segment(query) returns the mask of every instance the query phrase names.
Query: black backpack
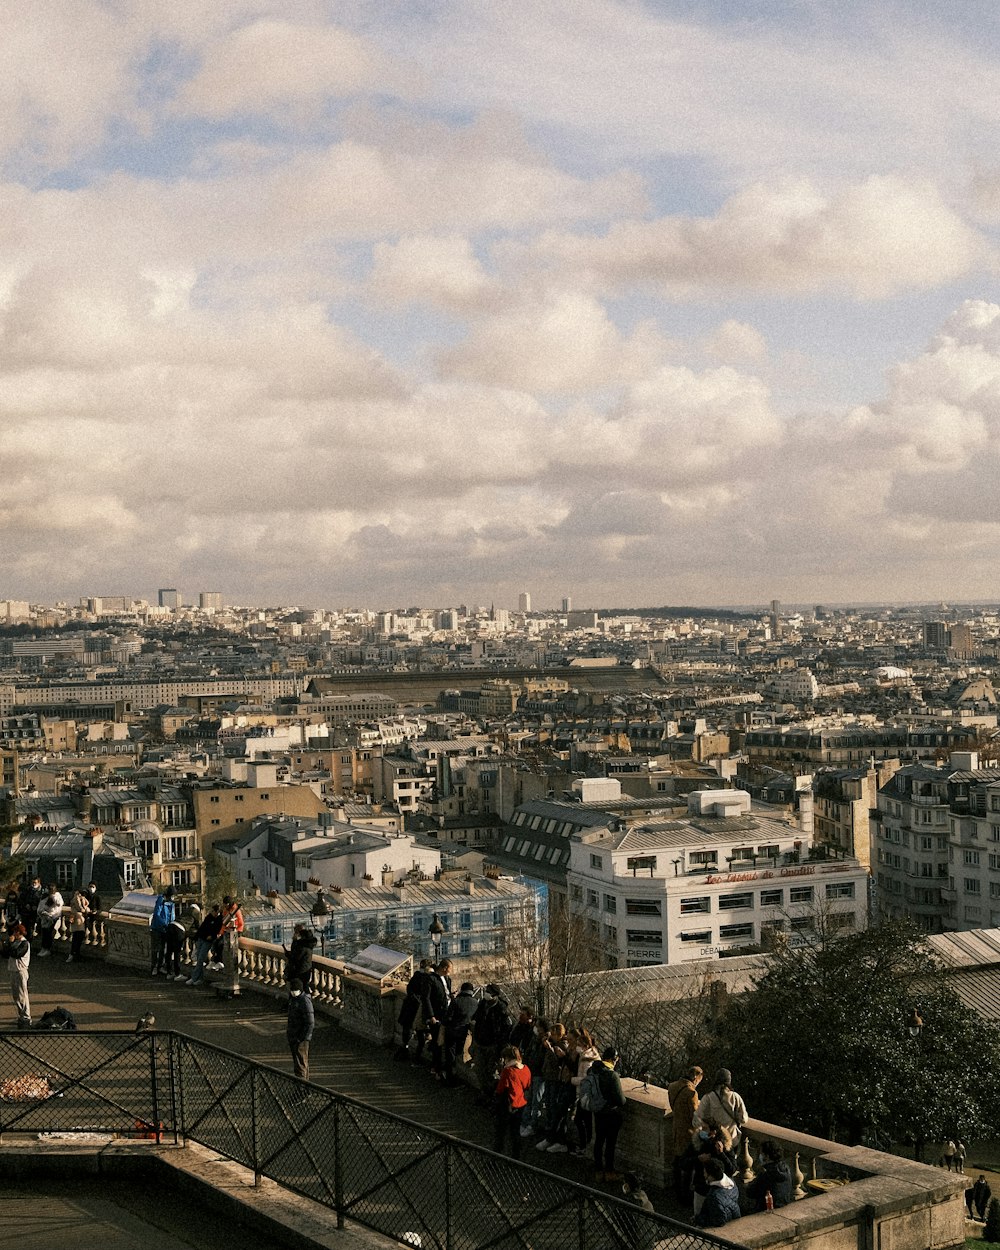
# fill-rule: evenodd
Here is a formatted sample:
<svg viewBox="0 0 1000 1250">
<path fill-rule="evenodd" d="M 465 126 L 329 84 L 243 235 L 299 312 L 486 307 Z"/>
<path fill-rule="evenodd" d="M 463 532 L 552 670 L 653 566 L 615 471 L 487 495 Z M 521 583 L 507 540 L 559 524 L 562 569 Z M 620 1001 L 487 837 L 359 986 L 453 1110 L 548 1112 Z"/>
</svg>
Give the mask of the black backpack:
<svg viewBox="0 0 1000 1250">
<path fill-rule="evenodd" d="M 37 1023 L 36 1029 L 46 1031 L 59 1031 L 70 1032 L 77 1031 L 77 1025 L 71 1012 L 61 1006 L 46 1012 Z"/>
</svg>

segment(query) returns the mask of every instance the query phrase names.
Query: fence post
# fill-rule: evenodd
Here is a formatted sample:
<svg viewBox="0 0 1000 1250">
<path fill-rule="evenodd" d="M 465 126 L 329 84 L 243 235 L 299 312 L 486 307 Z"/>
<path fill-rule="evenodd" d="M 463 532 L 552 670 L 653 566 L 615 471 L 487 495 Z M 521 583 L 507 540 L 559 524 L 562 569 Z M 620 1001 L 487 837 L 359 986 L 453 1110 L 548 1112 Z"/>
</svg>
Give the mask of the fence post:
<svg viewBox="0 0 1000 1250">
<path fill-rule="evenodd" d="M 452 1148 L 449 1142 L 445 1148 L 445 1250 L 452 1250 L 453 1240 L 452 1205 Z"/>
<path fill-rule="evenodd" d="M 344 1202 L 342 1160 L 341 1120 L 341 1104 L 337 1099 L 334 1103 L 334 1143 L 335 1149 L 334 1172 L 334 1194 L 338 1229 L 344 1229 Z"/>
<path fill-rule="evenodd" d="M 174 1146 L 178 1146 L 180 1135 L 180 1115 L 178 1105 L 177 1054 L 178 1048 L 176 1036 L 172 1030 L 167 1036 L 168 1073 L 172 1123 L 173 1127 Z"/>
<path fill-rule="evenodd" d="M 156 1060 L 157 1048 L 157 1033 L 150 1031 L 148 1035 L 152 1106 L 152 1125 L 157 1146 L 161 1144 L 161 1128 L 159 1107 L 157 1064 Z"/>
<path fill-rule="evenodd" d="M 256 1065 L 252 1065 L 250 1070 L 251 1108 L 251 1137 L 253 1145 L 254 1188 L 259 1188 L 261 1183 L 260 1157 L 257 1110 L 258 1098 L 257 1086 L 259 1078 Z"/>
<path fill-rule="evenodd" d="M 586 1250 L 586 1214 L 588 1205 L 588 1201 L 587 1197 L 583 1195 L 578 1195 L 578 1240 L 579 1250 Z"/>
</svg>

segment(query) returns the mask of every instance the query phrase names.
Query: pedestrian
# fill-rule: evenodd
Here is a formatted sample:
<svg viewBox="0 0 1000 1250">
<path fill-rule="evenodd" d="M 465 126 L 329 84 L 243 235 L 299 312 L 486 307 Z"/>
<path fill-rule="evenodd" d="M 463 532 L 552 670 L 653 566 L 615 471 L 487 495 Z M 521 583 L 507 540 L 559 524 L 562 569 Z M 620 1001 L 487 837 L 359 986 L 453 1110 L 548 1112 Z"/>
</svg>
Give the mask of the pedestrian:
<svg viewBox="0 0 1000 1250">
<path fill-rule="evenodd" d="M 31 1015 L 28 991 L 29 970 L 31 950 L 24 926 L 18 922 L 0 944 L 0 957 L 7 957 L 11 989 L 11 997 L 17 1012 L 17 1028 L 24 1029 L 31 1027 Z"/>
<path fill-rule="evenodd" d="M 3 924 L 8 933 L 20 920 L 20 910 L 19 883 L 15 880 L 8 884 L 4 903 Z"/>
<path fill-rule="evenodd" d="M 729 1129 L 733 1137 L 734 1147 L 748 1118 L 746 1106 L 742 1097 L 731 1088 L 732 1078 L 730 1070 L 721 1067 L 714 1076 L 712 1088 L 700 1101 L 693 1115 L 693 1126 L 700 1129 L 708 1120 Z"/>
<path fill-rule="evenodd" d="M 473 983 L 467 981 L 462 983 L 460 990 L 449 1005 L 444 1024 L 443 1070 L 443 1084 L 447 1087 L 455 1087 L 458 1083 L 455 1076 L 455 1066 L 459 1056 L 464 1056 L 464 1049 L 472 1021 L 479 1004 L 475 996 L 475 988 Z"/>
<path fill-rule="evenodd" d="M 703 1079 L 701 1066 L 693 1065 L 684 1076 L 670 1083 L 667 1088 L 669 1111 L 672 1121 L 673 1155 L 672 1171 L 675 1195 L 679 1203 L 686 1204 L 690 1197 L 691 1181 L 689 1165 L 691 1157 L 689 1150 L 694 1130 L 694 1117 L 699 1105 L 698 1087 Z"/>
<path fill-rule="evenodd" d="M 619 1077 L 615 1070 L 619 1057 L 615 1048 L 611 1046 L 602 1051 L 601 1062 L 593 1064 L 592 1071 L 596 1073 L 596 1083 L 604 1106 L 594 1109 L 594 1147 L 595 1181 L 615 1181 L 620 1179 L 615 1170 L 615 1156 L 617 1140 L 624 1118 L 624 1108 L 626 1104 Z"/>
<path fill-rule="evenodd" d="M 476 1105 L 487 1106 L 496 1081 L 498 1059 L 501 1048 L 508 1042 L 513 1025 L 506 1001 L 497 985 L 491 982 L 484 987 L 484 997 L 477 1007 L 472 1026 L 472 1044 L 477 1086 L 480 1092 Z"/>
<path fill-rule="evenodd" d="M 195 934 L 195 969 L 187 984 L 193 986 L 201 982 L 214 944 L 220 934 L 223 921 L 220 904 L 213 903 L 208 913 L 201 922 Z"/>
<path fill-rule="evenodd" d="M 782 1153 L 780 1146 L 776 1141 L 769 1139 L 762 1144 L 760 1162 L 754 1179 L 747 1185 L 746 1192 L 753 1205 L 752 1210 L 760 1212 L 768 1209 L 767 1198 L 769 1193 L 771 1198 L 771 1210 L 790 1204 L 794 1197 L 794 1184 L 789 1166 Z"/>
<path fill-rule="evenodd" d="M 495 1089 L 495 1127 L 493 1148 L 496 1153 L 503 1153 L 505 1145 L 509 1145 L 509 1152 L 514 1159 L 519 1159 L 521 1146 L 521 1120 L 527 1105 L 527 1095 L 532 1079 L 530 1070 L 522 1061 L 521 1053 L 516 1046 L 508 1045 L 500 1054 L 500 1072 Z"/>
<path fill-rule="evenodd" d="M 294 926 L 291 947 L 281 947 L 286 955 L 285 978 L 289 985 L 292 980 L 298 979 L 303 983 L 304 992 L 311 995 L 313 967 L 313 955 L 316 942 L 316 937 L 305 924 L 299 923 Z"/>
<path fill-rule="evenodd" d="M 956 1145 L 953 1139 L 948 1139 L 944 1145 L 942 1153 L 942 1162 L 946 1170 L 953 1171 L 954 1163 L 956 1152 Z"/>
<path fill-rule="evenodd" d="M 991 1188 L 984 1175 L 980 1174 L 973 1187 L 974 1195 L 974 1202 L 978 1218 L 981 1222 L 985 1222 L 987 1210 L 992 1193 Z"/>
<path fill-rule="evenodd" d="M 563 1085 L 564 1064 L 569 1048 L 565 1026 L 559 1021 L 551 1026 L 542 1043 L 543 1053 L 541 1074 L 545 1091 L 545 1109 L 541 1135 L 535 1146 L 537 1151 L 547 1151 L 554 1146 L 562 1147 L 559 1153 L 566 1152 L 562 1124 L 568 1103 L 575 1092 L 571 1084 Z"/>
<path fill-rule="evenodd" d="M 577 1155 L 586 1154 L 593 1138 L 593 1111 L 583 1107 L 579 1100 L 579 1090 L 587 1073 L 595 1062 L 600 1061 L 600 1054 L 588 1030 L 582 1026 L 575 1032 L 573 1051 L 575 1062 L 575 1072 L 571 1079 L 575 1104 L 573 1116 L 577 1137 L 577 1141 L 573 1153 Z"/>
<path fill-rule="evenodd" d="M 964 1192 L 964 1199 L 967 1209 L 969 1221 L 974 1219 L 974 1203 L 975 1189 L 974 1185 L 968 1185 Z"/>
<path fill-rule="evenodd" d="M 966 1149 L 962 1139 L 956 1138 L 955 1143 L 955 1150 L 954 1163 L 956 1172 L 964 1175 L 965 1169 Z"/>
<path fill-rule="evenodd" d="M 427 1036 L 425 1021 L 429 1016 L 428 999 L 430 980 L 433 968 L 433 961 L 426 958 L 421 960 L 417 969 L 408 980 L 404 1000 L 401 1006 L 398 1021 L 400 1032 L 400 1043 L 394 1057 L 397 1061 L 405 1061 L 409 1056 L 409 1045 L 412 1037 L 415 1032 L 418 1038 L 417 1052 L 412 1059 L 419 1063 Z"/>
<path fill-rule="evenodd" d="M 304 990 L 303 984 L 297 977 L 289 983 L 289 998 L 286 1035 L 293 1062 L 295 1076 L 305 1081 L 309 1080 L 309 1049 L 314 1029 L 314 1009 L 311 997 Z"/>
<path fill-rule="evenodd" d="M 96 883 L 91 881 L 87 888 L 87 894 L 89 909 L 86 918 L 86 931 L 91 942 L 96 941 L 96 929 L 102 904 Z"/>
<path fill-rule="evenodd" d="M 433 1074 L 440 1080 L 443 1076 L 445 1032 L 445 1021 L 453 994 L 450 974 L 452 967 L 451 960 L 442 959 L 432 973 L 428 989 L 428 1002 L 430 1013 L 429 1024 L 431 1031 L 431 1065 Z"/>
<path fill-rule="evenodd" d="M 222 929 L 213 947 L 213 959 L 210 967 L 215 971 L 222 971 L 225 966 L 225 953 L 232 951 L 234 960 L 239 938 L 244 929 L 244 919 L 239 900 L 229 895 L 223 897 L 222 921 Z"/>
<path fill-rule="evenodd" d="M 165 891 L 157 895 L 150 919 L 151 959 L 151 976 L 157 976 L 164 972 L 164 962 L 166 946 L 166 931 L 168 926 L 175 917 L 175 906 L 173 900 L 173 886 L 168 886 Z"/>
<path fill-rule="evenodd" d="M 82 889 L 75 889 L 70 905 L 70 926 L 71 940 L 70 951 L 66 958 L 66 962 L 75 962 L 80 960 L 82 947 L 86 932 L 86 917 L 89 912 L 89 902 L 87 896 Z"/>
<path fill-rule="evenodd" d="M 531 1072 L 530 1088 L 531 1092 L 530 1105 L 523 1119 L 520 1132 L 522 1137 L 529 1136 L 539 1130 L 544 1113 L 546 1092 L 543 1071 L 545 1057 L 547 1053 L 545 1044 L 550 1032 L 549 1022 L 544 1018 L 539 1018 L 534 1021 L 532 1032 L 526 1047 L 521 1049 L 523 1060 Z"/>
<path fill-rule="evenodd" d="M 654 1207 L 644 1188 L 640 1177 L 635 1172 L 625 1172 L 623 1176 L 622 1190 L 626 1200 L 648 1213 L 654 1213 Z"/>
<path fill-rule="evenodd" d="M 37 928 L 38 909 L 43 897 L 43 891 L 40 879 L 36 874 L 28 885 L 19 892 L 19 915 L 20 921 L 25 927 L 27 940 L 31 941 Z"/>
<path fill-rule="evenodd" d="M 696 1224 L 702 1227 L 721 1227 L 732 1220 L 740 1218 L 739 1191 L 734 1181 L 726 1174 L 720 1161 L 713 1158 L 705 1166 L 708 1191 L 700 1211 L 695 1220 Z"/>
<path fill-rule="evenodd" d="M 183 981 L 187 979 L 185 973 L 181 971 L 181 962 L 186 935 L 184 924 L 176 915 L 168 925 L 164 935 L 165 941 L 165 974 L 168 978 L 172 977 L 174 981 Z"/>
<path fill-rule="evenodd" d="M 64 902 L 56 884 L 51 883 L 40 900 L 37 910 L 37 916 L 42 948 L 39 954 L 39 958 L 51 956 L 56 930 L 62 916 Z"/>
</svg>

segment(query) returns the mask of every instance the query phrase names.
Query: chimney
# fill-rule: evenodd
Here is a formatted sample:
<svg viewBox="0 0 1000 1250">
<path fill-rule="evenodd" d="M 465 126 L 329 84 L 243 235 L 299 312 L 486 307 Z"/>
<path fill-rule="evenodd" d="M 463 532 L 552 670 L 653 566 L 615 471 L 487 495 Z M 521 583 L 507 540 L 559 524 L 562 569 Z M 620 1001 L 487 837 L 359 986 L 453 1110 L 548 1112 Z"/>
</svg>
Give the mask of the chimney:
<svg viewBox="0 0 1000 1250">
<path fill-rule="evenodd" d="M 799 830 L 805 838 L 812 839 L 814 830 L 813 811 L 813 794 L 811 790 L 804 790 L 799 792 Z"/>
<path fill-rule="evenodd" d="M 393 885 L 395 877 L 394 870 L 384 865 L 381 875 L 381 879 L 383 887 L 389 888 Z"/>
<path fill-rule="evenodd" d="M 468 895 L 474 895 L 475 891 L 475 883 L 471 874 L 467 874 L 464 883 L 465 893 Z"/>
</svg>

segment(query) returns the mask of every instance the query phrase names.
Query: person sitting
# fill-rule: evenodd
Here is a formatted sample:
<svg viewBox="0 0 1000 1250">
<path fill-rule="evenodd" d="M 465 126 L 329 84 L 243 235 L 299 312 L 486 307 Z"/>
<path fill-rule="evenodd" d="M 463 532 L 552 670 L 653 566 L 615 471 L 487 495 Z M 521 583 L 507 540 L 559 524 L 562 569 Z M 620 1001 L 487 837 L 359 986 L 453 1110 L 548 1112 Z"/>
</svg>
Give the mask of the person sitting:
<svg viewBox="0 0 1000 1250">
<path fill-rule="evenodd" d="M 729 1129 L 709 1122 L 697 1132 L 691 1142 L 688 1166 L 690 1171 L 693 1196 L 693 1212 L 697 1217 L 709 1191 L 709 1182 L 706 1170 L 709 1162 L 717 1161 L 727 1176 L 732 1177 L 736 1173 L 737 1165 Z"/>
<path fill-rule="evenodd" d="M 712 1158 L 703 1166 L 707 1183 L 707 1193 L 695 1222 L 701 1227 L 711 1228 L 720 1227 L 741 1216 L 738 1188 L 732 1178 L 725 1173 L 721 1161 L 717 1158 Z"/>
<path fill-rule="evenodd" d="M 774 1209 L 792 1203 L 794 1195 L 794 1184 L 789 1166 L 783 1156 L 779 1144 L 772 1140 L 766 1140 L 761 1147 L 761 1162 L 755 1178 L 746 1188 L 753 1212 L 767 1210 L 767 1194 L 770 1193 Z"/>
</svg>

